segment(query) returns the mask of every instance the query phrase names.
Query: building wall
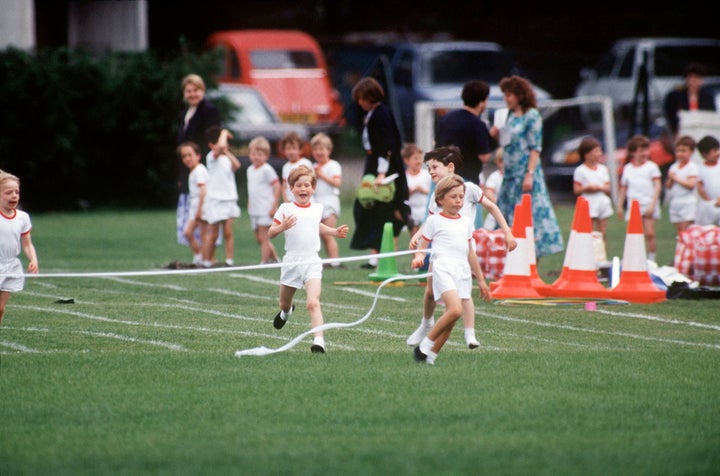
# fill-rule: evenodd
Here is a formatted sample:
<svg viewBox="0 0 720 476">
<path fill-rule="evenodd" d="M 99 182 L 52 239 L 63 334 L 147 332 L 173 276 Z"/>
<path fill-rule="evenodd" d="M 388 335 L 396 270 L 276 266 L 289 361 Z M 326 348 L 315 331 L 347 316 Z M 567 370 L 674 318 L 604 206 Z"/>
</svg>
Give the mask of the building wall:
<svg viewBox="0 0 720 476">
<path fill-rule="evenodd" d="M 1 0 L 2 10 L 0 14 L 0 50 L 9 47 L 14 47 L 27 50 L 34 48 L 36 44 L 35 33 L 35 9 L 33 0 Z"/>
</svg>

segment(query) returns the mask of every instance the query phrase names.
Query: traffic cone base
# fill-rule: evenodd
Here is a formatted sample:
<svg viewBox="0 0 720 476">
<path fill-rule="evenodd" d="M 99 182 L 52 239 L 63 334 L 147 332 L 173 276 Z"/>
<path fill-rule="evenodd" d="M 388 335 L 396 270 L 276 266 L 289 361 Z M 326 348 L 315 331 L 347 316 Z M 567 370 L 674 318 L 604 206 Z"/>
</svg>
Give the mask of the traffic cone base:
<svg viewBox="0 0 720 476">
<path fill-rule="evenodd" d="M 518 298 L 538 298 L 543 297 L 531 286 L 529 286 L 529 276 L 504 275 L 501 282 L 497 284 L 494 290 L 491 290 L 492 297 L 497 299 Z"/>
</svg>

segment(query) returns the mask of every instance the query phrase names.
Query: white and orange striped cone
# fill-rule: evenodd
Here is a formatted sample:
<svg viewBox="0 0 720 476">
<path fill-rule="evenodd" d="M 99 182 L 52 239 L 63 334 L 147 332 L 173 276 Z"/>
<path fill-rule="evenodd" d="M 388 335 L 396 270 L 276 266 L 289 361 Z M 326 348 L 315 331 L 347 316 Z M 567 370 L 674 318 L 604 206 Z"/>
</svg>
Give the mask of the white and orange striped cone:
<svg viewBox="0 0 720 476">
<path fill-rule="evenodd" d="M 528 259 L 530 271 L 530 277 L 531 285 L 540 295 L 544 296 L 548 295 L 550 285 L 544 282 L 540 277 L 537 270 L 537 262 L 535 241 L 531 194 L 525 193 L 522 197 L 521 203 L 522 207 L 522 211 L 526 225 L 526 237 L 528 244 Z"/>
<path fill-rule="evenodd" d="M 655 286 L 648 271 L 644 232 L 638 200 L 633 200 L 631 204 L 630 217 L 628 222 L 622 262 L 619 284 L 610 290 L 610 298 L 625 300 L 633 303 L 654 303 L 666 300 L 666 293 Z"/>
<path fill-rule="evenodd" d="M 605 298 L 609 297 L 609 290 L 600 283 L 597 276 L 597 268 L 593 246 L 592 223 L 589 211 L 589 202 L 583 197 L 578 197 L 573 220 L 573 229 L 569 238 L 563 270 L 558 278 L 550 287 L 548 295 L 554 297 L 572 297 Z"/>
<path fill-rule="evenodd" d="M 492 297 L 500 299 L 513 298 L 538 298 L 542 297 L 531 285 L 529 264 L 527 247 L 530 245 L 526 237 L 526 228 L 525 217 L 522 212 L 520 203 L 515 206 L 513 225 L 511 230 L 517 242 L 517 246 L 515 250 L 507 254 L 502 278 L 495 282 L 495 286 L 491 287 Z"/>
</svg>

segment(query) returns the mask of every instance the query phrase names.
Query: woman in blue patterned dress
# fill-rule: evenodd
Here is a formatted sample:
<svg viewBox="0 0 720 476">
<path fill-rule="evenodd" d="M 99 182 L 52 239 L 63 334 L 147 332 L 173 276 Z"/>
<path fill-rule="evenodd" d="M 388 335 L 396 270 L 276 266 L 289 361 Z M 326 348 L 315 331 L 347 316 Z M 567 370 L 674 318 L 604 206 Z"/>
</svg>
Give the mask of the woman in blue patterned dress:
<svg viewBox="0 0 720 476">
<path fill-rule="evenodd" d="M 493 127 L 490 134 L 497 139 L 503 147 L 504 173 L 503 185 L 498 196 L 498 206 L 508 222 L 512 224 L 515 205 L 521 202 L 523 193 L 531 194 L 536 257 L 538 258 L 562 251 L 565 246 L 546 186 L 540 160 L 543 127 L 542 118 L 537 108 L 535 95 L 529 82 L 523 78 L 516 76 L 501 79 L 500 87 L 509 110 L 507 123 L 500 129 Z"/>
</svg>

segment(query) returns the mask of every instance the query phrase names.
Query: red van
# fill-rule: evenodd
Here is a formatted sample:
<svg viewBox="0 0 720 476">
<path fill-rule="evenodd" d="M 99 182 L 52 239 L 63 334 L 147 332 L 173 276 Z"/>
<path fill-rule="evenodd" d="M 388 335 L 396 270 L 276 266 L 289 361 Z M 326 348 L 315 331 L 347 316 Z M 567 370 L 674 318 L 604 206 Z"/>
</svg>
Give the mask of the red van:
<svg viewBox="0 0 720 476">
<path fill-rule="evenodd" d="M 218 82 L 249 84 L 259 88 L 282 121 L 306 124 L 312 133 L 323 132 L 333 135 L 339 133 L 343 124 L 343 111 L 338 92 L 332 87 L 323 52 L 315 39 L 304 32 L 293 30 L 235 30 L 214 32 L 207 40 L 207 48 L 220 48 L 224 51 Z"/>
</svg>

